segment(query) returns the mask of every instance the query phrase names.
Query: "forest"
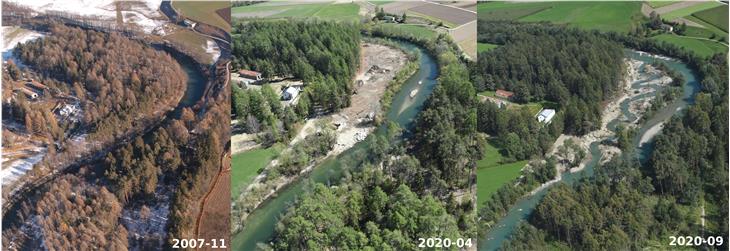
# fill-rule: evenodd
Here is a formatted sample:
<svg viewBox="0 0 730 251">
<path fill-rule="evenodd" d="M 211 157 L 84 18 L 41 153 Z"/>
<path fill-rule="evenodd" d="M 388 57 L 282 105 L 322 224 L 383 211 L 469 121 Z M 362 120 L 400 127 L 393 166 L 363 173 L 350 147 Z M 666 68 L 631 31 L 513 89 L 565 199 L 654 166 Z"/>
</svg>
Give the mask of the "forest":
<svg viewBox="0 0 730 251">
<path fill-rule="evenodd" d="M 466 66 L 455 56 L 451 41 L 445 36 L 441 36 L 422 45 L 433 55 L 437 56 L 440 68 L 439 82 L 414 123 L 412 135 L 403 142 L 404 129 L 391 122 L 385 122 L 383 131 L 369 136 L 366 140 L 367 148 L 342 163 L 356 163 L 356 169 L 348 172 L 336 186 L 311 185 L 306 193 L 290 208 L 277 225 L 272 248 L 283 249 L 325 249 L 333 247 L 343 247 L 347 249 L 402 250 L 417 250 L 418 237 L 436 235 L 446 238 L 472 238 L 476 235 L 475 212 L 470 190 L 474 184 L 474 169 L 481 152 L 481 140 L 476 134 L 475 92 L 469 81 Z"/>
<path fill-rule="evenodd" d="M 54 24 L 48 28 L 50 35 L 27 43 L 18 45 L 14 52 L 24 64 L 29 65 L 45 79 L 52 79 L 67 85 L 50 91 L 65 90 L 62 94 L 75 96 L 80 101 L 83 112 L 82 126 L 89 129 L 90 139 L 109 140 L 122 135 L 131 128 L 138 125 L 135 119 L 141 116 L 145 117 L 164 108 L 173 108 L 182 95 L 187 77 L 177 62 L 168 54 L 136 41 L 131 40 L 115 33 L 106 33 Z M 34 118 L 40 119 L 21 102 L 17 102 L 21 107 L 12 116 L 17 120 L 25 120 L 25 124 L 35 124 Z"/>
<path fill-rule="evenodd" d="M 478 38 L 480 42 L 501 45 L 495 49 L 480 54 L 478 62 L 472 69 L 472 80 L 477 91 L 504 89 L 515 93 L 513 100 L 518 103 L 549 101 L 557 103 L 564 122 L 563 132 L 567 134 L 582 135 L 599 128 L 601 119 L 601 103 L 615 95 L 622 80 L 625 67 L 623 63 L 623 52 L 620 46 L 596 34 L 578 29 L 541 23 L 521 23 L 502 21 L 480 21 L 478 28 Z"/>
<path fill-rule="evenodd" d="M 334 22 L 316 21 L 254 21 L 238 23 L 234 28 L 234 35 L 233 64 L 235 69 L 247 69 L 261 72 L 264 78 L 279 77 L 300 79 L 306 84 L 301 97 L 297 104 L 298 115 L 304 117 L 325 112 L 335 111 L 341 108 L 349 106 L 352 92 L 352 80 L 359 65 L 360 55 L 360 36 L 359 29 L 353 25 Z M 243 114 L 244 111 L 235 111 Z"/>
<path fill-rule="evenodd" d="M 727 54 L 719 54 L 703 58 L 669 44 L 652 42 L 641 38 L 614 33 L 608 33 L 603 36 L 627 47 L 678 58 L 690 65 L 699 76 L 702 90 L 696 97 L 695 103 L 684 112 L 673 117 L 666 123 L 661 133 L 656 136 L 653 149 L 645 161 L 637 160 L 630 148 L 623 154 L 606 164 L 597 168 L 597 175 L 574 185 L 559 185 L 549 191 L 540 203 L 531 217 L 512 236 L 504 250 L 544 249 L 549 246 L 581 250 L 605 249 L 612 250 L 641 249 L 648 246 L 665 247 L 670 235 L 728 236 L 728 158 L 728 120 L 728 89 Z M 706 225 L 700 224 L 701 209 L 707 210 Z M 715 249 L 728 249 L 726 243 Z"/>
</svg>

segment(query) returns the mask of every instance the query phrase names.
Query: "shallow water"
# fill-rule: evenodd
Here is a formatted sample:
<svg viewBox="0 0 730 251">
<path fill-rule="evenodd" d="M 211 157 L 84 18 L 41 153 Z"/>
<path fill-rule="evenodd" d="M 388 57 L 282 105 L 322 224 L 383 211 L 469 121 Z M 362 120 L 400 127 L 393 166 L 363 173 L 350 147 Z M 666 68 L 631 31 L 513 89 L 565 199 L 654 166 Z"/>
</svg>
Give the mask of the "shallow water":
<svg viewBox="0 0 730 251">
<path fill-rule="evenodd" d="M 656 58 L 644 53 L 629 50 L 625 50 L 626 57 L 648 63 L 656 61 L 665 62 L 669 67 L 681 73 L 686 81 L 683 85 L 683 96 L 656 112 L 647 120 L 643 123 L 634 139 L 634 144 L 638 149 L 637 154 L 641 162 L 645 161 L 653 147 L 650 139 L 646 144 L 639 144 L 642 137 L 651 132 L 652 127 L 667 120 L 672 116 L 694 102 L 695 95 L 699 90 L 699 84 L 694 74 L 687 65 L 677 60 L 666 58 Z M 498 223 L 488 232 L 486 236 L 480 237 L 479 250 L 498 250 L 510 236 L 519 223 L 527 218 L 552 186 L 551 185 L 518 201 Z M 633 101 L 651 96 L 655 96 L 662 87 L 657 85 L 641 85 L 648 81 L 638 81 L 631 84 L 633 90 L 642 87 L 651 87 L 655 91 L 623 101 L 621 105 L 622 116 L 608 124 L 609 129 L 614 130 L 620 120 L 633 121 L 638 117 L 629 111 L 629 105 Z M 562 182 L 572 184 L 583 177 L 591 177 L 594 173 L 594 169 L 601 157 L 601 153 L 598 147 L 599 143 L 595 142 L 590 145 L 590 153 L 592 157 L 583 170 L 573 173 L 567 172 L 562 174 Z M 640 74 L 646 74 L 643 64 L 640 70 Z M 649 81 L 659 77 L 652 76 Z M 645 137 L 645 140 L 652 137 Z"/>
<path fill-rule="evenodd" d="M 314 168 L 309 175 L 298 179 L 279 191 L 274 197 L 265 202 L 250 215 L 248 216 L 243 229 L 232 238 L 232 250 L 255 250 L 257 243 L 268 241 L 272 236 L 279 218 L 298 197 L 305 192 L 310 183 L 323 183 L 327 184 L 336 183 L 341 177 L 345 171 L 358 166 L 364 159 L 364 154 L 369 147 L 365 141 L 361 141 L 350 149 L 335 157 L 330 157 Z M 414 119 L 437 84 L 438 69 L 437 62 L 421 48 L 413 44 L 403 41 L 398 42 L 403 48 L 420 53 L 419 70 L 406 81 L 399 92 L 394 96 L 393 101 L 387 116 L 387 120 L 397 122 L 400 127 L 406 129 L 410 128 Z M 414 88 L 419 90 L 412 99 L 409 95 Z M 383 126 L 374 133 L 383 133 Z M 423 81 L 419 86 L 418 81 Z"/>
</svg>

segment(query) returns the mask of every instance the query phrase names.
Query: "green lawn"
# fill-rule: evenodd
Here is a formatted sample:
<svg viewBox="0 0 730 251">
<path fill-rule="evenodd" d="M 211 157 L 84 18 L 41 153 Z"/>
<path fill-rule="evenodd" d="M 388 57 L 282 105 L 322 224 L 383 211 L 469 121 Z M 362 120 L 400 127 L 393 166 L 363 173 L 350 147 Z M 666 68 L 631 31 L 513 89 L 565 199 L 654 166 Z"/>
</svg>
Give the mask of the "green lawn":
<svg viewBox="0 0 730 251">
<path fill-rule="evenodd" d="M 417 25 L 406 24 L 384 23 L 380 24 L 384 29 L 397 32 L 402 33 L 408 34 L 415 37 L 429 39 L 429 40 L 435 38 L 438 34 L 431 29 L 423 26 Z"/>
<path fill-rule="evenodd" d="M 218 9 L 230 8 L 230 2 L 220 1 L 212 1 L 208 2 L 196 1 L 173 1 L 172 4 L 174 8 L 180 11 L 183 15 L 195 20 L 209 24 L 226 30 L 230 30 L 231 26 L 229 22 L 228 22 L 216 12 Z"/>
<path fill-rule="evenodd" d="M 728 7 L 729 6 L 725 5 L 720 6 L 705 10 L 694 13 L 692 15 L 720 29 L 725 32 L 728 32 Z"/>
<path fill-rule="evenodd" d="M 641 2 L 554 2 L 552 8 L 521 18 L 520 21 L 548 21 L 556 23 L 566 23 L 587 29 L 595 29 L 605 31 L 609 31 L 628 32 L 632 27 L 644 18 L 640 11 L 641 6 Z"/>
<path fill-rule="evenodd" d="M 498 45 L 486 43 L 478 43 L 477 46 L 477 51 L 479 52 L 483 52 L 491 50 L 497 47 L 498 47 Z"/>
<path fill-rule="evenodd" d="M 582 28 L 606 31 L 614 31 L 627 32 L 644 18 L 640 11 L 641 7 L 641 2 L 519 2 L 491 2 L 487 3 L 479 3 L 478 8 L 479 18 L 484 19 L 514 19 L 531 22 L 536 21 L 546 21 L 563 24 L 568 23 Z"/>
<path fill-rule="evenodd" d="M 508 182 L 512 181 L 520 176 L 521 169 L 527 164 L 527 160 L 520 161 L 504 164 L 499 163 L 503 157 L 499 152 L 500 151 L 488 142 L 485 147 L 485 153 L 483 159 L 477 161 L 477 204 L 480 208 L 484 203 L 484 202 L 489 200 L 494 193 L 502 186 Z"/>
<path fill-rule="evenodd" d="M 370 0 L 372 1 L 367 1 L 369 2 L 379 6 L 382 5 L 383 5 L 394 2 L 396 1 L 388 0 Z"/>
<path fill-rule="evenodd" d="M 716 34 L 717 37 L 723 37 L 727 38 L 729 33 L 721 29 L 694 16 L 686 16 L 685 18 L 692 21 L 704 26 L 704 28 L 694 27 L 693 28 L 699 29 L 703 29 L 715 34 Z M 692 26 L 688 26 L 688 28 L 690 27 Z"/>
<path fill-rule="evenodd" d="M 477 7 L 478 18 L 482 20 L 515 20 L 525 16 L 531 15 L 551 7 L 550 3 L 533 3 L 527 4 L 521 3 L 521 4 L 506 2 L 480 2 Z"/>
<path fill-rule="evenodd" d="M 710 41 L 691 38 L 670 34 L 661 34 L 652 38 L 660 41 L 664 41 L 690 50 L 699 55 L 704 57 L 712 55 L 719 52 L 727 52 L 728 47 L 718 42 L 714 42 Z"/>
<path fill-rule="evenodd" d="M 231 196 L 234 198 L 240 194 L 240 191 L 246 187 L 258 173 L 258 170 L 265 167 L 281 150 L 284 147 L 280 145 L 276 145 L 269 148 L 259 148 L 232 155 L 231 164 Z"/>
<path fill-rule="evenodd" d="M 271 12 L 271 15 L 265 17 L 270 18 L 284 18 L 288 17 L 297 18 L 302 18 L 313 17 L 322 19 L 335 20 L 359 21 L 359 5 L 352 3 L 339 4 L 325 3 L 293 4 L 284 4 L 276 2 L 269 2 L 232 8 L 232 15 L 239 13 L 262 13 Z"/>
<path fill-rule="evenodd" d="M 705 2 L 687 7 L 662 14 L 661 16 L 663 19 L 670 20 L 680 17 L 691 15 L 696 12 L 697 12 L 713 8 L 722 5 L 721 3 L 713 1 Z"/>
<path fill-rule="evenodd" d="M 669 5 L 680 2 L 681 1 L 673 1 L 655 0 L 648 0 L 650 1 L 645 1 L 647 4 L 653 8 L 657 8 Z"/>
</svg>

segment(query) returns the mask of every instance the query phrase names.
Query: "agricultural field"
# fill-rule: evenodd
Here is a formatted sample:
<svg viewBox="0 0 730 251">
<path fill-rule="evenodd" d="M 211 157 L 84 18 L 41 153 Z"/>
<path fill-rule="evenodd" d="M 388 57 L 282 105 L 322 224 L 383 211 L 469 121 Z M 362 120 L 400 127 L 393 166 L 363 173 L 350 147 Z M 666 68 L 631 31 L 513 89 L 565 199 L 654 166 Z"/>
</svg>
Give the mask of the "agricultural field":
<svg viewBox="0 0 730 251">
<path fill-rule="evenodd" d="M 691 15 L 713 26 L 718 28 L 727 33 L 728 31 L 728 5 L 722 5 L 709 9 L 697 12 Z"/>
<path fill-rule="evenodd" d="M 479 18 L 495 20 L 495 19 L 516 20 L 529 22 L 540 21 L 548 21 L 561 24 L 569 24 L 588 29 L 595 29 L 605 31 L 611 31 L 628 32 L 632 27 L 640 22 L 644 18 L 640 12 L 641 6 L 641 2 L 533 2 L 525 3 L 503 2 L 491 2 L 487 3 L 480 3 L 478 6 Z"/>
<path fill-rule="evenodd" d="M 214 61 L 212 57 L 205 48 L 208 48 L 208 39 L 190 30 L 186 29 L 180 29 L 171 34 L 165 36 L 164 39 L 184 48 L 190 49 L 189 54 L 199 61 L 204 62 L 211 63 Z"/>
<path fill-rule="evenodd" d="M 493 49 L 498 47 L 498 45 L 486 43 L 479 43 L 478 42 L 477 47 L 478 52 L 485 52 Z"/>
<path fill-rule="evenodd" d="M 661 13 L 662 18 L 666 20 L 672 20 L 676 18 L 692 15 L 693 13 L 714 8 L 723 5 L 721 3 L 713 1 L 708 1 L 681 8 L 664 13 Z"/>
<path fill-rule="evenodd" d="M 275 145 L 269 148 L 260 148 L 251 150 L 233 155 L 231 161 L 232 170 L 231 173 L 231 196 L 238 196 L 241 190 L 245 188 L 253 179 L 258 174 L 258 170 L 265 167 L 270 161 L 276 157 L 283 147 L 282 145 Z"/>
<path fill-rule="evenodd" d="M 369 2 L 379 6 L 382 5 L 388 4 L 393 2 L 395 1 L 389 0 L 370 0 L 372 1 L 367 1 Z"/>
<path fill-rule="evenodd" d="M 651 1 L 646 1 L 647 4 L 653 8 L 657 8 L 673 4 L 681 1 L 671 1 L 653 0 L 649 0 Z"/>
<path fill-rule="evenodd" d="M 674 44 L 678 46 L 686 48 L 701 56 L 706 57 L 718 52 L 727 52 L 728 48 L 727 46 L 718 42 L 714 41 L 702 40 L 688 37 L 684 37 L 676 35 L 670 34 L 661 34 L 652 38 L 661 41 L 663 41 Z"/>
<path fill-rule="evenodd" d="M 230 19 L 228 16 L 222 16 L 221 14 L 225 15 L 225 13 L 220 13 L 227 11 L 230 7 L 230 2 L 220 1 L 214 1 L 206 2 L 206 4 L 201 4 L 197 1 L 173 1 L 172 4 L 174 8 L 181 12 L 181 14 L 194 20 L 218 27 L 227 31 L 231 30 Z"/>
<path fill-rule="evenodd" d="M 388 23 L 379 24 L 385 29 L 393 31 L 397 30 L 401 33 L 405 33 L 415 37 L 424 38 L 429 40 L 434 38 L 439 34 L 433 30 L 427 27 L 419 25 L 402 24 Z"/>
<path fill-rule="evenodd" d="M 485 201 L 489 200 L 494 193 L 504 184 L 511 181 L 520 176 L 521 169 L 527 164 L 527 160 L 526 160 L 503 164 L 500 163 L 503 157 L 497 148 L 488 142 L 485 146 L 485 152 L 483 158 L 477 162 L 477 202 L 479 206 L 483 205 Z"/>
<path fill-rule="evenodd" d="M 277 2 L 268 2 L 264 3 L 232 8 L 231 13 L 232 18 L 252 18 L 256 17 L 263 18 L 306 18 L 311 17 L 332 20 L 359 21 L 360 17 L 358 13 L 360 9 L 359 5 L 352 3 L 339 4 L 325 3 L 300 3 L 292 4 Z"/>
</svg>

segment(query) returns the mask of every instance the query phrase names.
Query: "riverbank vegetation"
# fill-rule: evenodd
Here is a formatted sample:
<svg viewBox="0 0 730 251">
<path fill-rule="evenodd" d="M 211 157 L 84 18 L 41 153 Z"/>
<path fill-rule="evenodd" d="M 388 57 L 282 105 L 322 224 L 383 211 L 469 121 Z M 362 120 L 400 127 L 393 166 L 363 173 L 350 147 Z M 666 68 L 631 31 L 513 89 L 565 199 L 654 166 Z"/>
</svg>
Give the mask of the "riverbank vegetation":
<svg viewBox="0 0 730 251">
<path fill-rule="evenodd" d="M 142 125 L 137 124 L 140 117 L 145 118 L 154 115 L 158 116 L 157 112 L 174 107 L 182 95 L 187 78 L 180 66 L 170 55 L 138 42 L 134 41 L 115 33 L 106 33 L 69 27 L 62 25 L 51 25 L 48 29 L 50 35 L 27 43 L 18 45 L 14 52 L 23 63 L 28 65 L 41 74 L 44 79 L 54 79 L 53 91 L 60 91 L 67 95 L 71 95 L 79 100 L 83 116 L 81 120 L 83 128 L 88 129 L 89 139 L 100 140 L 110 140 L 125 134 L 133 127 Z M 38 116 L 36 111 L 29 111 L 26 107 L 11 115 L 20 120 L 26 120 L 26 124 L 54 124 L 52 116 Z"/>
<path fill-rule="evenodd" d="M 473 70 L 481 74 L 473 74 L 475 87 L 478 91 L 504 89 L 514 92 L 513 101 L 520 103 L 547 100 L 559 104 L 564 126 L 563 131 L 568 134 L 581 135 L 594 130 L 600 126 L 601 116 L 601 103 L 616 95 L 624 73 L 623 52 L 619 46 L 595 34 L 589 32 L 541 23 L 491 22 L 481 21 L 479 27 L 478 41 L 503 45 L 486 53 L 480 54 L 478 63 Z"/>
<path fill-rule="evenodd" d="M 628 47 L 681 59 L 695 71 L 702 88 L 686 111 L 673 116 L 655 138 L 653 147 L 644 161 L 637 160 L 631 148 L 608 163 L 596 168 L 596 176 L 573 185 L 559 185 L 548 192 L 528 220 L 529 224 L 521 227 L 512 237 L 506 246 L 507 250 L 521 250 L 527 247 L 561 246 L 578 250 L 609 249 L 640 249 L 648 247 L 667 249 L 667 236 L 694 236 L 700 233 L 704 236 L 728 236 L 728 181 L 727 138 L 728 88 L 727 54 L 717 54 L 706 58 L 669 44 L 657 44 L 643 38 L 610 33 L 605 36 Z"/>
<path fill-rule="evenodd" d="M 289 249 L 325 249 L 331 247 L 346 247 L 352 249 L 384 249 L 411 250 L 416 248 L 418 238 L 435 234 L 452 238 L 470 238 L 476 235 L 473 195 L 474 168 L 481 153 L 481 141 L 476 135 L 475 92 L 468 80 L 468 72 L 464 65 L 455 55 L 455 47 L 446 36 L 441 35 L 436 39 L 425 42 L 414 41 L 412 37 L 399 37 L 422 45 L 433 55 L 437 56 L 440 68 L 439 82 L 415 122 L 413 135 L 402 142 L 401 129 L 390 121 L 382 131 L 367 137 L 365 150 L 355 153 L 351 163 L 358 163 L 357 168 L 348 172 L 336 186 L 325 186 L 317 183 L 292 206 L 277 225 L 272 248 Z M 365 29 L 368 34 L 389 37 L 379 32 Z"/>
<path fill-rule="evenodd" d="M 295 122 L 307 117 L 336 111 L 350 105 L 350 96 L 353 91 L 352 80 L 359 66 L 360 54 L 360 35 L 356 26 L 342 23 L 318 21 L 288 21 L 252 21 L 237 23 L 234 27 L 233 69 L 247 69 L 261 72 L 264 78 L 280 77 L 301 79 L 305 84 L 296 105 L 283 108 L 275 91 L 264 85 L 260 90 L 243 90 L 237 87 L 233 88 L 233 109 L 242 126 L 250 133 L 264 132 L 265 146 L 287 139 L 292 136 L 287 134 Z"/>
</svg>

